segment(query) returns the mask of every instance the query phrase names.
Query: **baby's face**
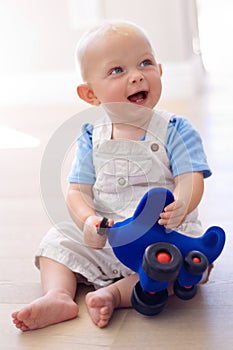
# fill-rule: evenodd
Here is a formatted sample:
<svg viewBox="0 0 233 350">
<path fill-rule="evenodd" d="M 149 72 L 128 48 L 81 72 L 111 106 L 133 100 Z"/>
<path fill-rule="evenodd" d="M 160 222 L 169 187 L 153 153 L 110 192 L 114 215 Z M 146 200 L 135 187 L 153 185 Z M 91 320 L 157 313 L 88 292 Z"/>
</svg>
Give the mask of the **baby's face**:
<svg viewBox="0 0 233 350">
<path fill-rule="evenodd" d="M 96 41 L 89 50 L 88 57 L 88 74 L 87 81 L 94 92 L 100 103 L 125 102 L 143 106 L 149 108 L 153 108 L 159 100 L 161 93 L 161 68 L 156 62 L 151 47 L 144 36 L 135 31 L 121 32 L 111 30 L 101 37 L 98 37 Z"/>
</svg>

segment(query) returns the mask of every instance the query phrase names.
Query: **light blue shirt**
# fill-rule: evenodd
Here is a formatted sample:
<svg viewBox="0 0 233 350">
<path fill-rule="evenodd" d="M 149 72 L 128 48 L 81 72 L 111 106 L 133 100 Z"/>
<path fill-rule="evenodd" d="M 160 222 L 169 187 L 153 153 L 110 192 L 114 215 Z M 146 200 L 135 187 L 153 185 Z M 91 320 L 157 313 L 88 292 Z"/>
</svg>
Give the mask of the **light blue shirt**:
<svg viewBox="0 0 233 350">
<path fill-rule="evenodd" d="M 203 177 L 206 178 L 212 174 L 207 161 L 200 135 L 193 127 L 187 119 L 179 116 L 173 116 L 169 123 L 167 131 L 165 147 L 170 163 L 171 171 L 174 177 L 175 177 L 184 173 L 193 172 L 203 172 Z M 82 131 L 77 140 L 77 146 L 75 159 L 74 159 L 71 171 L 68 177 L 68 182 L 73 183 L 94 184 L 96 180 L 92 154 L 92 140 L 93 124 L 84 124 L 82 127 Z M 184 152 L 184 147 L 189 156 L 189 161 L 185 161 Z M 140 140 L 145 140 L 145 137 Z"/>
</svg>

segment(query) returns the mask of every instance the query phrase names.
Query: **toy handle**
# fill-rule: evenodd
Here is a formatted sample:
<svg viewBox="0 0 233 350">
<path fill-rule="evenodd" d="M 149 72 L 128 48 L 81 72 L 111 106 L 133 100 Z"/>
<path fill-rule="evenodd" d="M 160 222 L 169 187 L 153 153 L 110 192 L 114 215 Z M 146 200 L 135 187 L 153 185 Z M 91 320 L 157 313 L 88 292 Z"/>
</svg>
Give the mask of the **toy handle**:
<svg viewBox="0 0 233 350">
<path fill-rule="evenodd" d="M 108 218 L 104 217 L 103 218 L 102 220 L 99 225 L 98 223 L 96 226 L 97 229 L 97 233 L 102 236 L 106 233 L 108 226 L 109 228 L 108 222 Z"/>
</svg>

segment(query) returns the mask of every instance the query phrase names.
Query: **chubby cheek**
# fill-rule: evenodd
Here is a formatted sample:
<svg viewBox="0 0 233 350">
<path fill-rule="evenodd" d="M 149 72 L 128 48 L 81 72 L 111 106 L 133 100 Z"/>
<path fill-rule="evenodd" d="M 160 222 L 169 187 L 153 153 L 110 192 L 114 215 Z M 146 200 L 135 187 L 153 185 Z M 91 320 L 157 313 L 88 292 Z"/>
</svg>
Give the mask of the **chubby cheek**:
<svg viewBox="0 0 233 350">
<path fill-rule="evenodd" d="M 119 102 L 123 102 L 127 101 L 127 96 L 125 96 L 125 85 L 123 85 L 118 82 L 117 84 L 108 84 L 102 88 L 102 94 L 101 92 L 102 98 L 102 102 L 104 103 Z"/>
<path fill-rule="evenodd" d="M 160 79 L 159 81 L 156 82 L 158 83 L 154 83 L 152 88 L 151 90 L 151 94 L 152 102 L 154 105 L 157 104 L 161 96 L 162 91 L 162 87 Z"/>
</svg>

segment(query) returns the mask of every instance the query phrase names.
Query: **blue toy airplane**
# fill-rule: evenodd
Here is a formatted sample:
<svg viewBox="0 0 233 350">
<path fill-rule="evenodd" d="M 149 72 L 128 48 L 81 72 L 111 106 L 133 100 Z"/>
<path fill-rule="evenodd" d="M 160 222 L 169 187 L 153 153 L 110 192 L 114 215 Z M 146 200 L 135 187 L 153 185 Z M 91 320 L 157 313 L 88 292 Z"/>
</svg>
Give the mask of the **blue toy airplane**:
<svg viewBox="0 0 233 350">
<path fill-rule="evenodd" d="M 131 298 L 133 307 L 139 312 L 145 315 L 150 316 L 155 315 L 161 312 L 166 304 L 168 296 L 167 287 L 174 280 L 174 291 L 175 295 L 182 299 L 187 300 L 195 296 L 197 289 L 197 284 L 201 279 L 204 272 L 211 263 L 216 260 L 221 253 L 225 243 L 225 234 L 222 228 L 215 226 L 211 227 L 200 237 L 196 238 L 183 235 L 173 230 L 167 230 L 162 226 L 158 224 L 159 215 L 168 204 L 174 201 L 173 195 L 168 189 L 162 188 L 155 188 L 150 190 L 143 196 L 136 209 L 133 216 L 108 228 L 108 236 L 109 242 L 117 258 L 125 265 L 139 274 L 139 281 L 135 286 Z M 107 226 L 107 220 L 105 217 L 100 225 L 99 233 L 103 233 Z"/>
</svg>

